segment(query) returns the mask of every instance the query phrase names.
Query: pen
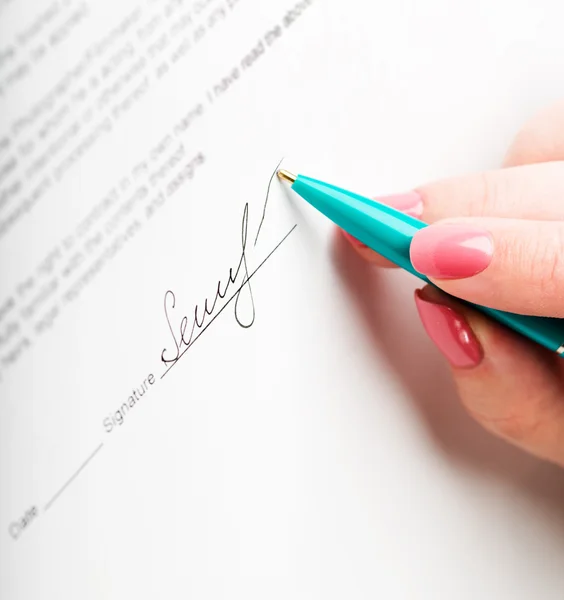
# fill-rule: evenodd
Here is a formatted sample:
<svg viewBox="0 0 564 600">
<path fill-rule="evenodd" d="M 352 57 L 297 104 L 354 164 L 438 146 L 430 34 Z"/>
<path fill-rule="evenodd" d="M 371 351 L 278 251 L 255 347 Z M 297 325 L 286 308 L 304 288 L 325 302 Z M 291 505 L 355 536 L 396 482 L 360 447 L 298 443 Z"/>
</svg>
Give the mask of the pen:
<svg viewBox="0 0 564 600">
<path fill-rule="evenodd" d="M 295 175 L 285 170 L 280 170 L 276 173 L 280 179 L 291 183 L 293 190 L 310 204 L 330 219 L 338 226 L 379 254 L 398 266 L 432 285 L 428 278 L 415 270 L 410 259 L 410 248 L 412 239 L 416 232 L 426 227 L 426 223 L 374 200 L 303 175 Z M 485 307 L 457 299 L 467 305 L 474 308 L 536 343 L 564 357 L 564 319 L 514 314 Z"/>
</svg>

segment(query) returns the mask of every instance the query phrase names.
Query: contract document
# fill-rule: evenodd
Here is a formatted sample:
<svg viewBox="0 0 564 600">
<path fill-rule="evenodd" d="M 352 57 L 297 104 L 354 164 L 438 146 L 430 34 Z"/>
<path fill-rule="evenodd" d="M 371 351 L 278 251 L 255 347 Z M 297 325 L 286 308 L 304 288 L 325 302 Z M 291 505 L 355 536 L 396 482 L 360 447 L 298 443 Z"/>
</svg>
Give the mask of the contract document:
<svg viewBox="0 0 564 600">
<path fill-rule="evenodd" d="M 498 166 L 519 125 L 545 104 L 564 94 L 560 1 L 517 1 L 508 7 L 496 2 L 317 0 L 0 0 L 0 596 L 3 600 L 288 599 L 561 599 L 564 588 L 564 475 L 484 433 L 461 408 L 444 361 L 426 337 L 411 298 L 418 282 L 407 273 L 378 271 L 363 263 L 330 223 L 273 176 L 278 165 L 371 196 L 406 191 L 429 180 Z"/>
</svg>

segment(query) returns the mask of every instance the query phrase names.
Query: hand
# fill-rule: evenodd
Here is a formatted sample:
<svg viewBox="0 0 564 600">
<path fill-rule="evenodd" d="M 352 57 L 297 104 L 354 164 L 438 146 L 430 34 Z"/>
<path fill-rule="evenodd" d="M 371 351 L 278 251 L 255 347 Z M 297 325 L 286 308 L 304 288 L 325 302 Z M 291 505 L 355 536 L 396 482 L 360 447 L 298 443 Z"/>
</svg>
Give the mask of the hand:
<svg viewBox="0 0 564 600">
<path fill-rule="evenodd" d="M 541 113 L 521 131 L 508 152 L 503 169 L 432 183 L 410 193 L 378 199 L 427 222 L 430 226 L 417 233 L 412 243 L 411 257 L 414 267 L 445 292 L 471 302 L 511 312 L 564 318 L 564 102 Z M 426 331 L 448 360 L 464 406 L 475 419 L 492 432 L 537 456 L 564 466 L 564 359 L 535 345 L 450 298 L 431 285 L 416 293 L 416 305 Z M 345 234 L 363 258 L 381 266 L 392 266 L 365 246 Z"/>
</svg>

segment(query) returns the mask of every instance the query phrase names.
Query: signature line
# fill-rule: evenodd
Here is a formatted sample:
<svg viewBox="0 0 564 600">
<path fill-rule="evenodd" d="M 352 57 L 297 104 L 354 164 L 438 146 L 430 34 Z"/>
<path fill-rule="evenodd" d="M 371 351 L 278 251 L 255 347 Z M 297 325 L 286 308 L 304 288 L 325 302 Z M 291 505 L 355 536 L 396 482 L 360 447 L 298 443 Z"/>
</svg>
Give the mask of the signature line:
<svg viewBox="0 0 564 600">
<path fill-rule="evenodd" d="M 102 442 L 82 464 L 53 497 L 45 506 L 44 511 L 47 511 L 53 504 L 63 493 L 78 476 L 83 470 L 98 453 L 104 445 Z"/>
<path fill-rule="evenodd" d="M 238 288 L 220 310 L 181 353 L 178 357 L 164 373 L 161 377 L 162 380 L 185 354 L 203 334 L 228 306 L 234 299 L 237 295 L 248 283 L 254 276 L 266 263 L 294 231 L 297 227 L 297 223 L 273 249 L 251 274 L 249 276 L 245 282 Z"/>
</svg>

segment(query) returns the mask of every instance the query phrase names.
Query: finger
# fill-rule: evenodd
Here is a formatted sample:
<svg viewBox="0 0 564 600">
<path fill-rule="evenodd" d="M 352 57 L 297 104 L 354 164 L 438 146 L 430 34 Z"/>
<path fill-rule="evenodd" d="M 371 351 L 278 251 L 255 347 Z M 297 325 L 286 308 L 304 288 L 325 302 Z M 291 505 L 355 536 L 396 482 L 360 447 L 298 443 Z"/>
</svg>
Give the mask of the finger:
<svg viewBox="0 0 564 600">
<path fill-rule="evenodd" d="M 454 217 L 475 217 L 484 216 L 508 218 L 550 220 L 564 220 L 564 161 L 502 169 L 452 178 L 428 184 L 418 189 L 422 199 L 422 207 L 421 218 L 428 223 L 434 223 L 439 220 Z"/>
<path fill-rule="evenodd" d="M 459 305 L 434 288 L 428 287 L 416 294 L 417 309 L 427 333 L 450 363 L 462 402 L 469 413 L 489 431 L 539 457 L 564 466 L 564 384 L 561 371 L 558 367 L 553 356 L 475 312 Z"/>
<path fill-rule="evenodd" d="M 517 135 L 509 148 L 504 161 L 504 166 L 511 167 L 543 162 L 564 160 L 564 101 L 560 100 L 536 114 L 523 128 Z"/>
<path fill-rule="evenodd" d="M 526 165 L 558 161 L 564 161 L 564 100 L 560 100 L 536 114 L 517 135 L 511 145 L 503 162 L 504 167 L 518 167 Z M 435 185 L 423 186 L 421 197 L 416 192 L 414 197 L 413 192 L 380 198 L 379 200 L 401 210 L 405 209 L 407 202 L 407 212 L 429 223 L 451 216 L 467 216 L 487 214 L 483 212 L 477 213 L 473 211 L 465 212 L 466 203 L 459 204 L 457 188 L 449 201 L 450 187 L 458 188 L 458 184 L 470 183 L 474 189 L 474 196 L 482 197 L 482 206 L 485 210 L 489 204 L 487 199 L 494 192 L 491 188 L 503 187 L 503 181 L 491 181 L 491 173 L 485 173 L 476 177 L 471 176 L 439 182 L 440 188 L 437 193 L 439 201 L 435 202 L 436 208 L 432 209 Z M 381 267 L 390 267 L 395 266 L 369 249 L 362 243 L 348 235 L 348 239 L 363 258 Z M 500 214 L 489 213 L 493 216 L 508 216 Z M 476 206 L 471 202 L 471 210 Z M 459 213 L 453 214 L 453 209 Z M 428 210 L 424 210 L 424 203 Z"/>
<path fill-rule="evenodd" d="M 442 180 L 420 187 L 417 191 L 379 199 L 387 204 L 405 212 L 430 224 L 445 219 L 457 217 L 477 217 L 484 216 L 523 219 L 550 220 L 564 220 L 564 204 L 561 200 L 564 196 L 564 161 L 504 169 Z M 363 245 L 357 242 L 355 247 L 365 259 L 380 265 L 383 259 Z"/>
<path fill-rule="evenodd" d="M 556 317 L 564 317 L 564 223 L 491 218 L 485 219 L 474 218 L 444 221 L 430 226 L 420 231 L 414 236 L 411 246 L 411 261 L 415 269 L 428 277 L 439 287 L 453 296 L 488 307 L 515 313 Z"/>
</svg>

